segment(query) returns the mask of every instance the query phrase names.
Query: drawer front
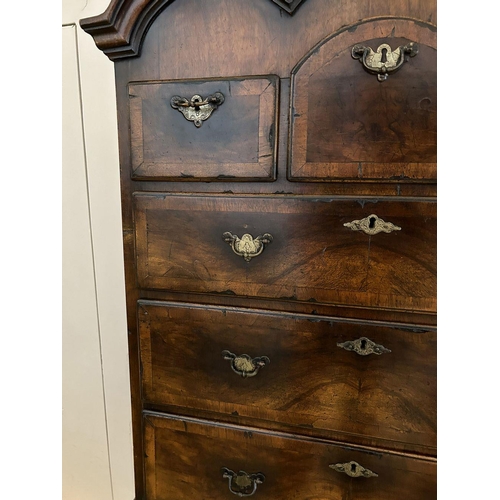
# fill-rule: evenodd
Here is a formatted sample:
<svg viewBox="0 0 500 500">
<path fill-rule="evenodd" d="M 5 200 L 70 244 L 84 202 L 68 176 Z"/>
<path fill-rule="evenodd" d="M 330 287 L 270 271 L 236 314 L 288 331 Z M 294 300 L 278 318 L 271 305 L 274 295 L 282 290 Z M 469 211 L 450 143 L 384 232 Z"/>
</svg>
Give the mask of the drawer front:
<svg viewBox="0 0 500 500">
<path fill-rule="evenodd" d="M 404 443 L 406 449 L 436 446 L 436 332 L 417 333 L 380 325 L 352 323 L 329 318 L 251 310 L 141 301 L 138 308 L 144 398 L 146 402 L 205 410 L 281 423 L 288 425 L 343 433 L 387 441 L 384 446 L 390 447 L 391 442 Z"/>
<path fill-rule="evenodd" d="M 129 85 L 129 109 L 130 113 L 132 177 L 140 179 L 184 181 L 217 180 L 229 181 L 260 180 L 275 180 L 276 165 L 278 76 L 267 76 L 238 79 L 133 83 Z"/>
<path fill-rule="evenodd" d="M 207 500 L 231 499 L 236 497 L 253 496 L 257 499 L 282 500 L 402 500 L 431 500 L 436 498 L 436 463 L 383 453 L 367 452 L 354 448 L 344 448 L 318 441 L 296 439 L 287 435 L 272 435 L 253 429 L 208 424 L 208 422 L 146 414 L 144 418 L 147 500 L 186 500 L 196 498 Z M 350 477 L 343 469 L 359 477 Z"/>
<path fill-rule="evenodd" d="M 246 296 L 431 312 L 436 310 L 436 204 L 429 201 L 370 201 L 340 200 L 323 197 L 194 196 L 135 193 L 135 214 L 138 280 L 140 287 L 187 292 L 222 293 Z M 390 232 L 366 233 L 377 232 L 381 227 Z"/>
<path fill-rule="evenodd" d="M 433 26 L 406 19 L 385 19 L 365 22 L 327 38 L 311 51 L 292 72 L 292 97 L 290 167 L 290 180 L 331 182 L 348 179 L 359 180 L 436 181 L 436 140 L 437 136 L 436 105 L 437 96 L 436 61 L 436 32 Z M 387 78 L 375 73 L 377 56 L 380 61 L 385 57 L 387 66 Z M 403 53 L 406 60 L 395 73 L 391 72 L 391 64 L 403 59 Z M 355 46 L 360 48 L 357 55 L 352 53 Z M 410 54 L 410 43 L 414 49 Z M 366 56 L 363 65 L 363 52 Z"/>
</svg>

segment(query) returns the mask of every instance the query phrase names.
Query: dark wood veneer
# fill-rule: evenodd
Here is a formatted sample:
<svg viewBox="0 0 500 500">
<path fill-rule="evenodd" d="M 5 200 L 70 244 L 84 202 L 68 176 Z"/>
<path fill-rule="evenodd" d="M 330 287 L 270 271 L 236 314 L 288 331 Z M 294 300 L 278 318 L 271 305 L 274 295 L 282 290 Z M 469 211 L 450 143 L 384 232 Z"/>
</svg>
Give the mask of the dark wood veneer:
<svg viewBox="0 0 500 500">
<path fill-rule="evenodd" d="M 191 181 L 273 181 L 276 177 L 277 123 L 277 107 L 279 83 L 277 76 L 237 78 L 130 83 L 129 88 L 129 101 L 131 132 L 132 178 L 137 179 Z M 204 98 L 217 92 L 222 93 L 224 101 L 198 129 L 179 112 L 170 106 L 171 98 L 177 95 L 190 100 L 195 94 Z"/>
<path fill-rule="evenodd" d="M 430 500 L 435 498 L 434 396 L 435 288 L 435 162 L 429 153 L 434 146 L 433 110 L 418 111 L 413 100 L 381 103 L 389 95 L 401 95 L 401 82 L 414 77 L 434 106 L 432 57 L 436 0 L 369 0 L 363 3 L 352 0 L 113 0 L 104 14 L 80 22 L 102 50 L 115 62 L 134 441 L 136 500 L 232 497 L 218 465 L 269 471 L 256 496 L 280 500 L 303 499 Z M 234 151 L 246 151 L 253 139 L 243 117 L 236 125 L 239 129 L 213 140 L 214 160 L 210 169 L 182 157 L 179 164 L 172 163 L 172 152 L 183 140 L 196 146 L 196 128 L 187 121 L 183 130 L 187 135 L 163 148 L 164 117 L 156 115 L 149 131 L 157 169 L 142 172 L 134 154 L 136 126 L 146 115 L 130 112 L 130 87 L 153 83 L 252 79 L 260 75 L 276 75 L 275 155 L 258 176 L 248 167 L 239 167 L 235 178 L 213 178 L 232 174 L 220 154 L 230 136 L 246 138 L 230 143 Z M 325 393 L 316 393 L 323 407 L 299 396 L 296 405 L 309 401 L 305 421 L 292 404 L 288 420 L 277 416 L 268 395 L 253 391 L 253 404 L 244 403 L 245 381 L 266 385 L 264 376 L 289 363 L 293 352 L 305 353 L 315 378 L 322 378 L 314 356 L 325 362 L 330 341 L 328 318 L 334 317 L 345 332 L 363 325 L 390 340 L 400 338 L 408 373 L 395 358 L 350 359 L 348 352 L 337 354 L 352 383 L 335 396 L 351 419 L 315 425 L 305 422 L 324 411 Z M 301 98 L 298 82 L 301 68 L 321 56 L 321 41 L 340 39 L 376 44 L 392 34 L 382 27 L 396 26 L 392 44 L 411 39 L 428 47 L 382 84 L 351 57 L 343 67 L 325 66 L 325 81 L 309 86 L 306 142 L 297 136 L 301 118 L 289 113 Z M 230 341 L 232 331 L 250 328 L 252 321 L 261 328 L 255 335 L 238 333 L 232 336 L 240 349 L 267 347 L 268 337 L 287 339 L 280 353 L 276 342 L 271 363 L 254 379 L 232 380 L 241 390 L 227 393 L 235 400 L 193 397 L 179 390 L 197 391 L 187 367 L 191 358 L 197 374 L 206 373 L 211 388 L 226 376 L 211 364 L 210 350 L 200 356 L 203 342 Z M 221 236 L 223 231 L 271 231 L 278 237 L 249 264 L 235 254 Z M 152 307 L 151 331 L 158 342 L 151 361 L 161 378 L 149 381 L 156 390 L 142 393 L 139 333 L 145 334 L 143 310 Z M 373 213 L 404 228 L 401 232 L 369 236 L 347 230 L 342 224 Z M 378 126 L 386 139 L 391 121 L 379 111 L 386 106 L 397 119 L 398 139 L 381 147 L 348 128 L 355 119 L 367 127 Z M 356 460 L 380 474 L 378 478 L 351 478 L 338 475 L 327 466 L 335 460 Z M 374 408 L 373 401 L 383 401 L 398 374 L 406 391 L 404 404 Z M 172 333 L 162 326 L 162 311 L 201 309 L 208 323 L 164 318 Z M 208 321 L 218 311 L 233 307 L 246 311 L 229 315 L 246 319 L 241 326 L 232 321 L 230 331 Z M 361 80 L 363 105 L 353 109 L 346 74 Z M 361 422 L 354 416 L 357 398 L 368 398 L 371 386 L 385 389 L 360 409 Z M 329 95 L 330 112 L 323 122 L 321 95 L 332 87 L 342 96 Z M 346 141 L 321 139 L 334 131 L 337 121 Z M 384 414 L 402 434 L 381 422 L 379 435 L 373 422 Z M 177 266 L 175 277 L 159 273 L 170 260 Z M 300 172 L 295 166 L 302 147 L 309 160 Z M 305 370 L 301 361 L 289 380 L 298 381 Z M 333 251 L 323 259 L 315 250 L 319 243 Z M 340 387 L 344 382 L 326 377 L 325 387 Z M 409 126 L 403 116 L 420 112 Z M 412 369 L 419 384 L 409 389 Z M 373 279 L 356 281 L 362 271 Z M 291 323 L 311 328 L 289 329 Z M 311 343 L 298 342 L 309 334 Z"/>
<path fill-rule="evenodd" d="M 147 403 L 179 406 L 274 421 L 292 425 L 346 433 L 345 440 L 356 440 L 356 436 L 367 436 L 374 440 L 396 441 L 430 448 L 436 445 L 436 419 L 434 402 L 436 397 L 436 332 L 416 333 L 384 324 L 347 322 L 334 318 L 198 305 L 185 305 L 140 301 L 139 306 L 139 326 L 143 375 L 143 397 Z M 225 350 L 254 357 L 265 355 L 271 362 L 251 378 L 244 378 L 235 373 L 221 354 Z M 339 347 L 338 343 L 354 340 L 365 337 L 389 349 L 390 353 L 362 356 Z"/>
<path fill-rule="evenodd" d="M 81 20 L 80 24 L 83 29 L 93 37 L 96 44 L 111 60 L 115 60 L 139 56 L 144 37 L 151 24 L 164 8 L 175 0 L 113 0 L 103 14 Z M 289 14 L 293 14 L 304 0 L 271 0 Z"/>
<path fill-rule="evenodd" d="M 292 86 L 290 148 L 290 180 L 335 181 L 351 179 L 371 179 L 432 181 L 436 179 L 436 32 L 434 26 L 408 19 L 383 19 L 363 23 L 341 31 L 321 42 L 292 70 Z M 375 50 L 384 43 L 394 50 L 411 42 L 417 43 L 418 54 L 406 62 L 398 72 L 390 75 L 385 82 L 380 82 L 352 57 L 352 48 L 356 45 L 368 46 Z"/>
<path fill-rule="evenodd" d="M 435 312 L 435 209 L 435 204 L 429 200 L 377 201 L 340 200 L 327 197 L 193 196 L 135 193 L 135 214 L 138 281 L 141 288 L 160 289 L 204 293 L 225 293 L 244 296 L 305 301 L 429 312 Z M 221 236 L 227 231 L 241 236 L 247 232 L 254 237 L 270 232 L 274 239 L 261 254 L 248 262 L 236 255 Z M 344 224 L 374 214 L 403 228 L 390 234 L 380 233 L 372 236 L 350 230 Z"/>
<path fill-rule="evenodd" d="M 221 468 L 226 467 L 251 473 L 262 472 L 266 480 L 257 488 L 256 497 L 268 500 L 343 500 L 347 499 L 386 500 L 421 500 L 434 498 L 436 485 L 436 465 L 432 461 L 407 458 L 385 452 L 369 452 L 353 446 L 347 447 L 318 440 L 299 439 L 292 435 L 279 435 L 251 428 L 247 429 L 176 417 L 145 414 L 146 475 L 148 479 L 146 488 L 148 500 L 176 500 L 180 498 L 201 498 L 213 500 L 232 498 L 228 490 L 228 481 L 222 477 Z M 355 461 L 365 468 L 374 472 L 379 476 L 367 478 L 361 477 L 353 478 L 333 470 L 330 465 Z"/>
</svg>

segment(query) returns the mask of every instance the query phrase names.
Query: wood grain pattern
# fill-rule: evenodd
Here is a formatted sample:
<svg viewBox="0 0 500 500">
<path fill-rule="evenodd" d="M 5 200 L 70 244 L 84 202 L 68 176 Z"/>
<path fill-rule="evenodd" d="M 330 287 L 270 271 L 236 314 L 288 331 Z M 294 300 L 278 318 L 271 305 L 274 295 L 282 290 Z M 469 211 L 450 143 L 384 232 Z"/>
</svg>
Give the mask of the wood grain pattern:
<svg viewBox="0 0 500 500">
<path fill-rule="evenodd" d="M 189 181 L 227 180 L 274 180 L 276 168 L 278 78 L 271 76 L 258 78 L 223 80 L 197 81 L 147 82 L 129 84 L 131 138 L 132 177 L 139 179 Z M 199 128 L 170 106 L 170 99 L 176 95 L 190 99 L 195 95 L 206 97 L 221 91 L 225 100 Z"/>
<path fill-rule="evenodd" d="M 391 441 L 404 442 L 408 451 L 412 445 L 436 447 L 436 332 L 414 333 L 388 325 L 358 324 L 333 318 L 239 309 L 140 301 L 139 306 L 139 328 L 143 374 L 143 396 L 147 402 L 208 410 L 289 424 L 298 427 L 309 427 L 346 433 L 344 439 L 356 443 L 356 435 L 371 437 L 390 449 Z M 239 355 L 246 354 L 252 357 L 267 356 L 271 362 L 250 379 L 243 378 L 234 372 L 221 353 L 226 350 Z M 391 350 L 387 354 L 362 356 L 341 348 L 336 344 L 354 340 L 365 337 Z"/>
<path fill-rule="evenodd" d="M 289 78 L 292 70 L 314 46 L 342 28 L 358 25 L 360 21 L 374 18 L 405 17 L 435 24 L 436 6 L 433 0 L 415 0 L 410 3 L 402 0 L 368 0 L 362 3 L 351 0 L 307 0 L 293 17 L 283 14 L 269 1 L 208 0 L 202 3 L 197 0 L 174 1 L 158 17 L 151 27 L 145 40 L 141 57 L 117 62 L 117 66 L 126 66 L 131 81 L 219 77 L 226 75 L 245 77 L 251 75 L 277 75 L 281 78 Z M 192 26 L 203 26 L 202 30 L 185 30 Z M 362 69 L 358 61 L 352 61 L 358 65 Z"/>
<path fill-rule="evenodd" d="M 117 62 L 116 66 L 117 78 L 123 83 L 117 85 L 117 93 L 124 92 L 123 86 L 132 81 L 217 77 L 223 75 L 276 74 L 285 79 L 289 78 L 292 69 L 310 48 L 343 26 L 352 24 L 353 20 L 375 16 L 402 15 L 433 22 L 435 18 L 435 4 L 429 0 L 410 3 L 373 1 L 354 4 L 349 0 L 337 2 L 334 7 L 329 0 L 312 0 L 304 4 L 293 18 L 280 16 L 278 10 L 270 3 L 248 4 L 241 2 L 212 0 L 202 3 L 185 0 L 170 5 L 151 27 L 145 42 L 145 50 L 140 58 Z M 414 196 L 434 196 L 436 191 L 435 185 L 416 184 L 414 180 L 402 178 L 383 183 L 374 183 L 361 179 L 310 188 L 303 184 L 286 182 L 286 161 L 288 116 L 280 116 L 280 153 L 278 157 L 278 181 L 274 183 L 262 183 L 251 185 L 222 182 L 218 184 L 182 183 L 175 185 L 164 183 L 153 189 L 162 190 L 216 192 L 283 192 L 306 193 L 321 190 L 325 193 L 346 194 Z M 128 119 L 120 122 L 121 149 L 130 149 Z M 182 27 L 192 23 L 203 27 L 203 32 L 196 36 Z M 282 95 L 281 110 L 287 114 L 288 94 Z M 130 175 L 131 163 L 127 160 L 122 163 L 124 173 Z M 224 12 L 223 22 L 217 19 L 219 12 Z M 140 188 L 145 190 L 153 188 L 146 185 Z M 222 47 L 230 47 L 230 54 Z"/>
<path fill-rule="evenodd" d="M 427 201 L 415 202 L 379 201 L 375 204 L 327 198 L 291 197 L 183 196 L 136 193 L 136 233 L 138 278 L 140 287 L 202 293 L 227 293 L 245 296 L 289 299 L 293 300 L 434 312 L 436 280 L 435 257 L 435 204 Z M 248 262 L 236 255 L 222 237 L 227 230 L 240 236 L 248 232 L 254 237 L 268 232 L 275 238 L 260 255 Z M 396 232 L 371 236 L 344 227 L 344 223 L 374 214 L 403 228 Z"/>
<path fill-rule="evenodd" d="M 292 87 L 290 147 L 290 179 L 301 180 L 329 181 L 351 179 L 387 179 L 436 180 L 436 142 L 437 134 L 436 111 L 436 34 L 433 26 L 410 20 L 387 19 L 366 22 L 342 31 L 320 43 L 292 72 Z M 418 43 L 419 53 L 382 84 L 372 75 L 365 71 L 360 63 L 351 57 L 352 46 L 359 44 L 375 49 L 384 42 L 394 49 L 411 41 Z"/>
<path fill-rule="evenodd" d="M 134 179 L 131 190 L 140 191 L 183 192 L 187 193 L 200 192 L 209 193 L 250 194 L 285 194 L 330 195 L 365 197 L 376 196 L 391 196 L 403 198 L 412 197 L 436 197 L 437 189 L 435 184 L 423 183 L 417 183 L 403 179 L 399 181 L 347 180 L 341 183 L 321 182 L 290 182 L 287 177 L 288 120 L 290 84 L 290 79 L 280 79 L 279 106 L 279 124 L 277 128 L 278 142 L 278 152 L 276 160 L 276 180 L 272 182 L 255 180 L 254 182 L 235 182 L 228 179 L 215 182 L 201 182 L 195 180 L 190 182 L 166 181 L 158 181 L 153 182 Z M 131 156 L 129 103 L 130 101 L 127 84 L 117 89 L 117 99 L 119 103 L 119 118 L 120 166 L 123 175 L 133 177 Z M 117 78 L 125 82 L 129 80 L 128 70 L 123 66 L 116 64 Z M 131 214 L 124 219 L 124 228 L 133 229 Z"/>
<path fill-rule="evenodd" d="M 276 435 L 255 429 L 247 429 L 222 425 L 212 425 L 208 422 L 145 414 L 145 440 L 148 449 L 154 449 L 154 456 L 146 456 L 146 475 L 148 480 L 147 500 L 177 500 L 183 498 L 200 498 L 214 500 L 234 498 L 228 490 L 228 480 L 222 477 L 221 467 L 227 467 L 235 471 L 243 470 L 249 473 L 262 472 L 266 479 L 258 488 L 254 498 L 281 500 L 402 500 L 431 500 L 436 498 L 436 467 L 434 462 L 400 457 L 386 453 L 370 453 L 355 447 L 343 447 L 316 440 L 302 440 L 290 435 Z M 379 477 L 365 478 L 352 478 L 331 469 L 328 465 L 354 461 L 376 473 Z"/>
<path fill-rule="evenodd" d="M 145 35 L 151 24 L 164 8 L 175 0 L 111 0 L 110 4 L 103 14 L 80 20 L 81 27 L 94 38 L 96 44 L 111 60 L 115 60 L 139 56 L 141 47 Z M 304 0 L 271 0 L 291 16 Z"/>
<path fill-rule="evenodd" d="M 364 435 L 324 429 L 320 426 L 297 427 L 271 420 L 254 406 L 205 397 L 205 409 L 198 398 L 191 407 L 143 401 L 138 331 L 138 299 L 164 300 L 261 309 L 273 315 L 286 314 L 278 321 L 287 325 L 287 313 L 311 314 L 315 320 L 337 315 L 350 325 L 368 319 L 425 328 L 436 323 L 435 278 L 435 181 L 420 161 L 403 160 L 405 166 L 388 174 L 386 158 L 362 165 L 363 178 L 347 173 L 341 182 L 309 182 L 337 174 L 324 170 L 300 171 L 306 176 L 288 181 L 290 82 L 293 68 L 318 44 L 343 29 L 405 17 L 414 19 L 417 31 L 436 23 L 436 0 L 366 0 L 306 0 L 292 17 L 275 3 L 295 7 L 299 1 L 237 0 L 113 0 L 104 15 L 81 22 L 108 56 L 115 60 L 127 297 L 134 437 L 136 499 L 233 498 L 219 472 L 215 484 L 209 469 L 227 449 L 237 461 L 223 464 L 237 469 L 256 465 L 242 460 L 255 455 L 251 436 L 260 435 L 257 447 L 275 465 L 259 493 L 264 498 L 303 499 L 435 499 L 435 465 L 402 455 L 412 453 L 434 456 L 436 448 L 414 443 L 376 437 L 374 428 Z M 257 75 L 276 75 L 280 78 L 277 112 L 275 170 L 246 182 L 183 177 L 191 182 L 181 182 L 171 177 L 133 177 L 135 168 L 147 157 L 132 144 L 129 85 L 183 80 L 250 79 Z M 354 442 L 371 448 L 357 449 L 358 462 L 380 474 L 383 493 L 373 493 L 368 479 L 361 483 L 347 477 L 340 478 L 318 461 L 327 449 L 350 451 Z M 272 232 L 278 238 L 247 265 L 218 235 L 225 231 Z M 194 337 L 192 331 L 179 338 L 182 328 L 190 328 L 187 323 L 176 325 L 157 351 L 166 363 L 173 358 L 165 349 L 169 343 L 185 373 L 188 353 L 196 353 L 201 341 L 217 330 L 211 323 L 195 327 L 209 333 Z M 369 237 L 358 233 L 340 233 L 344 223 L 373 213 L 404 228 L 400 232 Z M 316 165 L 329 162 L 333 147 L 348 159 L 356 156 L 356 137 L 351 133 L 347 146 L 318 142 L 309 152 Z M 316 337 L 327 344 L 333 340 L 319 327 L 325 322 L 301 319 L 314 329 L 298 328 L 296 335 L 311 335 L 312 342 L 300 348 L 317 352 Z M 214 426 L 188 419 L 143 417 L 144 408 L 208 418 Z M 274 373 L 278 359 L 287 359 L 298 345 L 291 331 L 284 327 L 282 337 L 291 339 L 280 358 L 275 353 L 266 373 Z M 247 425 L 265 425 L 274 429 L 272 433 L 217 425 L 220 419 Z M 265 335 L 233 336 L 241 348 L 252 348 L 252 340 L 265 348 Z M 311 106 L 317 127 L 328 136 L 335 124 L 318 120 L 322 106 Z M 357 386 L 354 379 L 345 394 L 367 398 L 371 385 Z M 227 413 L 235 403 L 247 409 L 251 417 Z M 312 394 L 310 408 L 302 408 L 301 416 L 326 408 L 328 400 L 315 409 Z M 377 82 L 375 76 L 366 74 L 357 60 L 350 69 Z M 201 374 L 209 352 L 195 360 L 196 371 Z M 432 415 L 431 407 L 409 410 L 410 414 Z M 365 458 L 384 457 L 385 470 Z M 370 323 L 391 339 L 386 325 Z M 221 376 L 215 367 L 206 377 L 212 381 Z M 216 157 L 224 148 L 218 139 L 213 145 Z M 388 33 L 375 33 L 364 40 L 376 41 Z M 277 430 L 297 429 L 297 434 L 278 435 Z M 156 150 L 160 163 L 167 152 L 160 146 Z M 430 347 L 423 343 L 410 352 L 422 352 Z M 264 371 L 248 381 L 262 383 Z M 412 333 L 403 331 L 407 344 L 411 346 Z M 181 403 L 178 389 L 168 396 Z M 427 394 L 419 382 L 415 394 Z M 337 88 L 344 103 L 347 89 Z M 431 357 L 420 368 L 431 370 Z M 388 380 L 380 375 L 371 387 Z M 134 129 L 133 142 L 144 132 Z M 376 449 L 381 446 L 393 450 L 389 454 Z M 366 381 L 370 369 L 357 377 Z M 388 125 L 380 114 L 380 128 Z M 432 329 L 418 338 L 435 335 Z M 355 459 L 351 453 L 338 461 Z M 330 484 L 331 473 L 340 483 Z M 423 382 L 423 371 L 418 371 L 417 379 Z M 137 201 L 143 196 L 156 202 Z M 225 331 L 215 341 L 228 338 Z M 401 430 L 409 420 L 402 417 Z M 400 106 L 413 108 L 404 100 Z M 211 255 L 207 262 L 199 256 Z M 309 444 L 302 445 L 305 434 Z"/>
<path fill-rule="evenodd" d="M 103 14 L 80 20 L 80 26 L 92 36 L 98 48 L 104 52 L 111 60 L 133 57 L 139 55 L 144 36 L 152 22 L 162 9 L 174 0 L 111 0 L 110 4 Z"/>
<path fill-rule="evenodd" d="M 203 302 L 208 305 L 220 305 L 232 307 L 245 307 L 276 311 L 291 312 L 316 315 L 333 316 L 340 318 L 366 320 L 378 322 L 390 322 L 394 324 L 412 324 L 417 329 L 433 328 L 437 326 L 437 314 L 433 313 L 366 307 L 356 307 L 331 304 L 322 304 L 311 302 L 300 302 L 288 299 L 276 299 L 235 296 L 227 293 L 203 295 Z M 158 290 L 141 290 L 141 297 L 145 299 L 165 301 L 186 302 L 199 303 L 200 295 L 172 291 Z"/>
</svg>

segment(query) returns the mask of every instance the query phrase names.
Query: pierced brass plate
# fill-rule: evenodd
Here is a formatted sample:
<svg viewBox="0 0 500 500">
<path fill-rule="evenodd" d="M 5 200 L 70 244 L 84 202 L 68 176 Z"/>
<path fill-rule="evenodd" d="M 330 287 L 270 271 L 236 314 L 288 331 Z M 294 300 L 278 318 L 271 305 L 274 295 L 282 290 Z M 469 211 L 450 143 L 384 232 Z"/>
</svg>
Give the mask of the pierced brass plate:
<svg viewBox="0 0 500 500">
<path fill-rule="evenodd" d="M 265 479 L 265 475 L 261 473 L 249 474 L 244 471 L 240 471 L 237 473 L 226 467 L 222 467 L 223 478 L 227 478 L 229 482 L 229 488 L 230 492 L 240 497 L 245 497 L 252 496 L 256 491 L 258 485 L 263 483 Z"/>
<path fill-rule="evenodd" d="M 353 341 L 348 341 L 341 343 L 337 343 L 337 346 L 349 351 L 352 351 L 360 355 L 364 356 L 372 354 L 380 355 L 384 353 L 391 353 L 391 350 L 387 349 L 383 345 L 377 344 L 366 337 L 362 337 L 358 339 Z"/>
<path fill-rule="evenodd" d="M 201 127 L 202 123 L 209 118 L 214 110 L 223 103 L 225 99 L 223 94 L 219 92 L 214 93 L 216 94 L 210 95 L 204 100 L 200 95 L 194 95 L 190 100 L 179 96 L 173 96 L 171 99 L 171 107 L 180 111 L 188 121 L 193 121 L 197 128 Z"/>
<path fill-rule="evenodd" d="M 398 47 L 394 50 L 386 43 L 381 44 L 375 51 L 369 47 L 361 45 L 355 45 L 352 49 L 352 57 L 359 60 L 367 71 L 372 74 L 376 74 L 379 82 L 383 82 L 387 80 L 388 76 L 400 69 L 405 61 L 405 54 L 412 58 L 418 54 L 418 44 L 411 42 L 406 45 Z"/>
<path fill-rule="evenodd" d="M 340 463 L 329 465 L 329 467 L 338 472 L 344 473 L 353 478 L 363 477 L 367 478 L 372 477 L 378 477 L 378 475 L 370 470 L 365 468 L 355 461 L 344 463 Z"/>
<path fill-rule="evenodd" d="M 359 220 L 355 220 L 351 222 L 345 223 L 344 222 L 344 226 L 349 228 L 355 231 L 361 231 L 369 235 L 373 235 L 377 234 L 381 232 L 388 233 L 401 230 L 401 227 L 385 221 L 374 214 L 372 214 L 367 217 L 363 219 Z"/>
<path fill-rule="evenodd" d="M 249 234 L 245 234 L 240 238 L 230 232 L 225 232 L 222 236 L 225 241 L 230 244 L 235 254 L 244 258 L 244 260 L 248 262 L 253 258 L 261 254 L 264 249 L 265 244 L 270 244 L 273 240 L 272 234 L 266 233 L 255 238 Z"/>
<path fill-rule="evenodd" d="M 231 361 L 231 367 L 233 371 L 244 378 L 256 376 L 261 368 L 270 363 L 270 359 L 266 356 L 257 357 L 252 359 L 249 355 L 243 354 L 238 356 L 225 349 L 222 353 L 224 359 Z"/>
</svg>

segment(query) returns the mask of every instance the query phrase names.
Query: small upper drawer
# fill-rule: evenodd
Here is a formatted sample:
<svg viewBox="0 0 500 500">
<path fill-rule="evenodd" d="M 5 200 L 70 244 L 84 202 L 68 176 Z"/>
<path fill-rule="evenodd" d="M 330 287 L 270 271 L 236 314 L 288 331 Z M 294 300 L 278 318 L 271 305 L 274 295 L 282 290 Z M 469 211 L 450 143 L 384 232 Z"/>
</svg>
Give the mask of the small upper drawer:
<svg viewBox="0 0 500 500">
<path fill-rule="evenodd" d="M 436 178 L 436 142 L 437 138 L 436 115 L 436 34 L 434 26 L 417 21 L 393 18 L 368 21 L 330 36 L 313 49 L 292 71 L 291 133 L 289 180 L 330 182 L 344 180 L 419 181 L 434 182 Z"/>
<path fill-rule="evenodd" d="M 429 201 L 402 201 L 338 199 L 324 196 L 226 196 L 135 193 L 135 215 L 138 281 L 140 287 L 185 292 L 224 293 L 245 296 L 427 312 L 434 313 L 436 308 L 436 203 Z"/>
<path fill-rule="evenodd" d="M 276 126 L 277 119 L 278 77 L 274 76 L 244 78 L 130 83 L 129 90 L 130 128 L 132 177 L 139 179 L 186 181 L 221 180 L 225 181 L 266 180 L 275 180 L 277 139 Z"/>
<path fill-rule="evenodd" d="M 430 460 L 416 459 L 375 450 L 366 451 L 361 448 L 332 444 L 319 440 L 298 439 L 288 434 L 279 435 L 257 429 L 215 424 L 207 421 L 145 413 L 144 418 L 144 431 L 146 490 L 148 500 L 178 500 L 182 499 L 225 500 L 251 496 L 257 500 L 430 500 L 436 499 L 436 463 Z"/>
<path fill-rule="evenodd" d="M 386 447 L 418 451 L 434 449 L 436 444 L 436 331 L 414 332 L 400 325 L 349 322 L 335 318 L 223 307 L 140 301 L 138 309 L 143 395 L 146 402 L 236 415 L 303 428 L 313 428 L 329 435 L 341 433 L 352 441 L 364 438 L 383 440 Z"/>
</svg>

